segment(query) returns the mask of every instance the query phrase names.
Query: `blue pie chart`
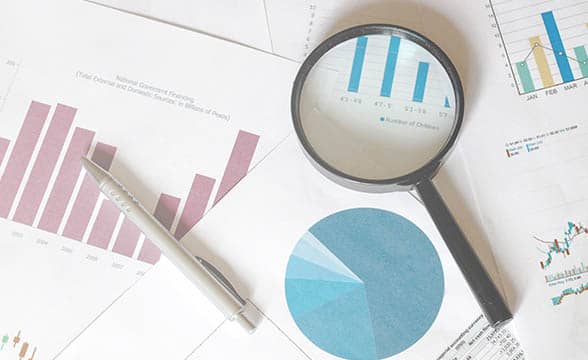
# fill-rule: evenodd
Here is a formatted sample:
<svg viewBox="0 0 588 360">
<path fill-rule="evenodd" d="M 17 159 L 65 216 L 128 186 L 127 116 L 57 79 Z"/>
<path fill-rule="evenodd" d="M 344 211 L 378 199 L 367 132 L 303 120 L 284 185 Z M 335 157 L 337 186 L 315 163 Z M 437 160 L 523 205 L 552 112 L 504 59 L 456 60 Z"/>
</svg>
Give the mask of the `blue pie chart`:
<svg viewBox="0 0 588 360">
<path fill-rule="evenodd" d="M 287 304 L 292 317 L 303 334 L 318 347 L 331 354 L 346 359 L 384 359 L 400 353 L 411 347 L 423 337 L 431 327 L 440 309 L 444 294 L 444 279 L 442 265 L 434 245 L 422 230 L 406 218 L 389 211 L 372 208 L 354 208 L 335 213 L 322 219 L 308 230 L 297 243 L 289 259 L 286 272 L 285 289 Z"/>
</svg>

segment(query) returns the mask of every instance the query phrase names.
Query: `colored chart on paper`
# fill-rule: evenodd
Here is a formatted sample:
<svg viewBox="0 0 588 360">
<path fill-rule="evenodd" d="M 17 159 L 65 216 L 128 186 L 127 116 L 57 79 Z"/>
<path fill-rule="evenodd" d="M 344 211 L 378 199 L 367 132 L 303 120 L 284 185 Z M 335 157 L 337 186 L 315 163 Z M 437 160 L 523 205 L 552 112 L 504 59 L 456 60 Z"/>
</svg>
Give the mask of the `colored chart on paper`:
<svg viewBox="0 0 588 360">
<path fill-rule="evenodd" d="M 335 86 L 337 94 L 343 96 L 363 97 L 363 100 L 391 102 L 404 105 L 416 105 L 449 111 L 455 107 L 454 91 L 450 80 L 445 70 L 439 61 L 426 49 L 414 42 L 397 36 L 381 35 L 369 35 L 346 41 L 332 49 L 318 65 L 337 71 L 338 75 Z"/>
<path fill-rule="evenodd" d="M 588 235 L 588 229 L 581 224 L 580 223 L 568 222 L 561 238 L 550 241 L 546 241 L 536 237 L 535 238 L 539 245 L 538 250 L 546 255 L 545 259 L 539 263 L 541 269 L 545 269 L 551 266 L 555 255 L 564 258 L 569 257 L 574 243 L 580 240 L 584 240 L 585 242 Z"/>
<path fill-rule="evenodd" d="M 301 238 L 294 249 L 288 263 L 285 282 L 286 299 L 292 317 L 305 336 L 321 349 L 339 357 L 351 359 L 382 359 L 401 353 L 421 339 L 434 322 L 440 308 L 444 294 L 444 281 L 442 265 L 434 246 L 424 232 L 404 217 L 384 210 L 368 208 L 356 208 L 342 211 L 328 216 L 311 227 Z"/>
<path fill-rule="evenodd" d="M 588 3 L 580 0 L 559 0 L 528 2 L 514 1 L 498 1 L 490 0 L 489 4 L 512 70 L 520 95 L 571 82 L 588 77 Z"/>
<path fill-rule="evenodd" d="M 66 237 L 76 241 L 87 239 L 87 244 L 129 257 L 136 255 L 138 260 L 152 264 L 160 259 L 160 250 L 147 238 L 141 243 L 142 234 L 132 222 L 123 216 L 112 202 L 100 197 L 100 192 L 94 181 L 82 172 L 80 161 L 81 156 L 88 156 L 104 169 L 109 170 L 115 159 L 117 147 L 94 140 L 100 134 L 74 125 L 77 109 L 63 104 L 58 104 L 54 107 L 37 101 L 32 101 L 25 115 L 17 138 L 13 140 L 0 137 L 0 166 L 4 166 L 0 178 L 0 217 Z M 259 139 L 257 135 L 239 130 L 222 178 L 215 194 L 213 194 L 215 179 L 196 173 L 189 192 L 181 208 L 182 199 L 162 192 L 153 211 L 154 216 L 180 240 L 202 217 L 210 203 L 215 204 L 247 173 Z M 177 227 L 172 228 L 177 218 Z"/>
</svg>

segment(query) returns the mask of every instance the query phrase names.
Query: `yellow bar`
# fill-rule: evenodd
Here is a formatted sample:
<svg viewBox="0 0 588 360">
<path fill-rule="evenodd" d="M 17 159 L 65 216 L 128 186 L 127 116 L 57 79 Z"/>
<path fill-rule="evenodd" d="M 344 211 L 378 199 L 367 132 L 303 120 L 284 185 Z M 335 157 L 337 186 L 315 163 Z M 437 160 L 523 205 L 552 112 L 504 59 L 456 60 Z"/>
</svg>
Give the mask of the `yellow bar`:
<svg viewBox="0 0 588 360">
<path fill-rule="evenodd" d="M 529 39 L 530 44 L 533 51 L 534 58 L 539 70 L 543 85 L 546 87 L 552 86 L 554 85 L 554 81 L 548 62 L 541 40 L 539 36 L 536 36 Z"/>
</svg>

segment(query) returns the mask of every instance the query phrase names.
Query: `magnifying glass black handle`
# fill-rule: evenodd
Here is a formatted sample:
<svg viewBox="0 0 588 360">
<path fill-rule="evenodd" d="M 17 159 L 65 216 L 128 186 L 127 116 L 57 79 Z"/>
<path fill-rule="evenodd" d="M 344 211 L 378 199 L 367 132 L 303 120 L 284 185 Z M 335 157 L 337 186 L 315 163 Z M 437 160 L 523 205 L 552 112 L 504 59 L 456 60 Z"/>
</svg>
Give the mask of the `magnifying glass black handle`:
<svg viewBox="0 0 588 360">
<path fill-rule="evenodd" d="M 417 190 L 420 196 L 444 240 L 470 287 L 491 326 L 497 329 L 512 319 L 512 314 L 508 308 L 502 296 L 470 244 L 456 222 L 442 198 L 430 179 L 425 179 L 417 184 Z"/>
</svg>

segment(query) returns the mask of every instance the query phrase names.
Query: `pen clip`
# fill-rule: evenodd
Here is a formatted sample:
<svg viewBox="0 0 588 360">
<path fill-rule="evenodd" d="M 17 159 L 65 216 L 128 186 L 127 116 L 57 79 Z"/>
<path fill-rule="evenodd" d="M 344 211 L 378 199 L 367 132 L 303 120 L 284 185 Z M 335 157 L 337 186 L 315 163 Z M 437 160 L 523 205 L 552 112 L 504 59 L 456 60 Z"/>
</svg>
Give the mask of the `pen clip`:
<svg viewBox="0 0 588 360">
<path fill-rule="evenodd" d="M 217 269 L 213 265 L 202 258 L 197 256 L 193 257 L 210 273 L 208 274 L 212 275 L 242 306 L 246 306 L 246 301 L 241 297 L 233 286 L 223 274 Z"/>
</svg>

